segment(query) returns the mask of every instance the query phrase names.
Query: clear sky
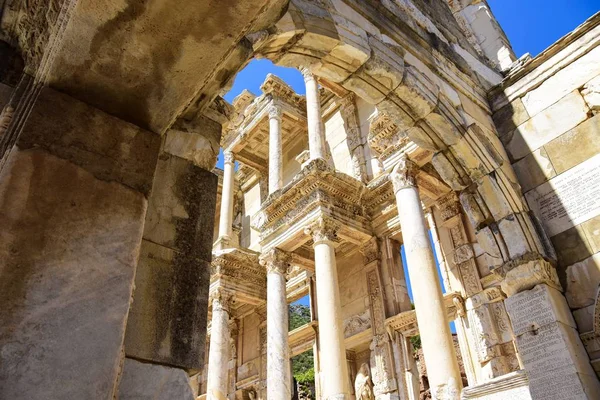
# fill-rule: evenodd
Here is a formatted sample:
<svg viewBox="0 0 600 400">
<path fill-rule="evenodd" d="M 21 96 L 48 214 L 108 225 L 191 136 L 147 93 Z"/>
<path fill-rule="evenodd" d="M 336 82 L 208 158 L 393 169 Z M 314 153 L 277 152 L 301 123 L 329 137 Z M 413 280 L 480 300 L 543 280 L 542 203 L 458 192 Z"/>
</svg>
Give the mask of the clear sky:
<svg viewBox="0 0 600 400">
<path fill-rule="evenodd" d="M 587 19 L 600 10 L 600 0 L 487 0 L 494 14 L 507 35 L 518 58 L 527 52 L 535 56 L 565 35 L 573 30 Z"/>
</svg>

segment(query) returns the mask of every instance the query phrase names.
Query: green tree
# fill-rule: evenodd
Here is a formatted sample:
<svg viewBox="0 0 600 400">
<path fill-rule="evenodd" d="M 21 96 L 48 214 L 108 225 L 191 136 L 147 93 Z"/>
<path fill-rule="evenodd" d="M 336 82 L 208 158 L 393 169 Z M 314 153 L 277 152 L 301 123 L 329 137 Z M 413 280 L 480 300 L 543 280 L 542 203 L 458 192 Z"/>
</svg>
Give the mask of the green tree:
<svg viewBox="0 0 600 400">
<path fill-rule="evenodd" d="M 314 381 L 314 358 L 313 351 L 310 350 L 291 358 L 293 374 L 297 381 L 304 383 Z M 289 307 L 289 331 L 293 330 L 311 322 L 310 308 L 308 306 L 299 304 L 291 304 Z"/>
<path fill-rule="evenodd" d="M 309 323 L 311 319 L 310 314 L 310 307 L 300 304 L 290 304 L 289 307 L 289 329 L 290 331 Z"/>
</svg>

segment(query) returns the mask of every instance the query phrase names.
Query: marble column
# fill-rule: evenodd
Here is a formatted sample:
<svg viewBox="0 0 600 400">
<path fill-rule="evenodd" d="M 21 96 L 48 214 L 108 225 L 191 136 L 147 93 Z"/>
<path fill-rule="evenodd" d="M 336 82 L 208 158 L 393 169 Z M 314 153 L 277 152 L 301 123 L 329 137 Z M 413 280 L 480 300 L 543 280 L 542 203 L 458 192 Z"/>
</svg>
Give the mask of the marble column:
<svg viewBox="0 0 600 400">
<path fill-rule="evenodd" d="M 230 330 L 229 326 L 230 306 L 232 297 L 231 293 L 221 289 L 217 289 L 211 296 L 212 302 L 212 318 L 207 380 L 207 400 L 222 400 L 227 398 L 228 372 L 228 367 L 230 356 Z"/>
<path fill-rule="evenodd" d="M 282 400 L 291 399 L 291 390 L 290 383 L 291 379 L 288 337 L 288 307 L 286 293 L 286 279 L 285 275 L 289 264 L 289 255 L 279 249 L 274 249 L 266 253 L 262 253 L 260 263 L 265 266 L 267 271 L 267 400 Z"/>
<path fill-rule="evenodd" d="M 224 169 L 222 193 L 221 200 L 219 226 L 219 234 L 218 243 L 221 248 L 228 247 L 228 243 L 232 236 L 233 211 L 234 205 L 234 190 L 235 170 L 234 166 L 235 162 L 233 154 L 230 152 L 224 152 Z"/>
<path fill-rule="evenodd" d="M 281 128 L 282 112 L 280 107 L 274 104 L 269 109 L 269 177 L 268 190 L 270 195 L 282 187 L 283 162 L 282 151 L 282 141 Z"/>
<path fill-rule="evenodd" d="M 306 89 L 307 123 L 309 140 L 310 160 L 319 158 L 326 159 L 326 155 L 324 135 L 324 130 L 321 112 L 320 101 L 319 96 L 318 83 L 315 77 L 309 69 L 303 68 L 301 71 L 304 78 Z"/>
<path fill-rule="evenodd" d="M 315 256 L 315 272 L 319 325 L 320 369 L 321 381 L 323 385 L 321 389 L 321 395 L 324 400 L 341 400 L 350 399 L 350 389 L 348 377 L 341 310 L 334 242 L 337 227 L 332 221 L 321 218 L 306 229 L 306 232 L 312 236 Z"/>
<path fill-rule="evenodd" d="M 416 183 L 417 166 L 404 155 L 390 175 L 396 197 L 399 216 L 412 290 L 416 314 L 429 381 L 435 399 L 458 399 L 460 394 L 461 380 L 439 279 Z"/>
</svg>

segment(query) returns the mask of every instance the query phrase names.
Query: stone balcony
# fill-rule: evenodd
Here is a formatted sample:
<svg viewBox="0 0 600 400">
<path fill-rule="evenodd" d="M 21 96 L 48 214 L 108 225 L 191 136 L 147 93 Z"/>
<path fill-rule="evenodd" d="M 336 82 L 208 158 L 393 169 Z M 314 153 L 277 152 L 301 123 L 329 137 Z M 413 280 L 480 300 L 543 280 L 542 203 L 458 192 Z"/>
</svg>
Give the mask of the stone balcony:
<svg viewBox="0 0 600 400">
<path fill-rule="evenodd" d="M 338 227 L 337 238 L 341 253 L 348 246 L 356 246 L 365 243 L 372 235 L 372 229 L 362 199 L 367 189 L 365 185 L 356 179 L 332 169 L 325 160 L 317 159 L 307 163 L 288 185 L 269 196 L 262 205 L 260 211 L 252 218 L 252 227 L 260 232 L 260 244 L 264 250 L 276 247 L 286 251 L 311 251 L 312 239 L 305 232 L 305 228 L 320 218 L 325 218 L 334 222 Z"/>
</svg>

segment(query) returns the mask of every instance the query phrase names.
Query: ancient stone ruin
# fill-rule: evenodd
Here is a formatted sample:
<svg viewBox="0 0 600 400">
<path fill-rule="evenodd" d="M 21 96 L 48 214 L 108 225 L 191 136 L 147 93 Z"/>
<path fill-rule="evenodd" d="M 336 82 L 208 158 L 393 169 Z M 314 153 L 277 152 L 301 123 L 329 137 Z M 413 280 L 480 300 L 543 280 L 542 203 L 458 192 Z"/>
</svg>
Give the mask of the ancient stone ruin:
<svg viewBox="0 0 600 400">
<path fill-rule="evenodd" d="M 294 398 L 329 400 L 504 399 L 600 399 L 600 13 L 535 57 L 517 58 L 485 0 L 224 0 L 216 1 L 0 0 L 0 400 L 50 399 L 288 400 Z M 278 76 L 268 75 L 258 96 L 245 90 L 230 104 L 221 97 L 249 61 L 260 57 L 302 71 L 307 94 L 299 95 Z M 288 306 L 301 298 L 306 300 L 300 325 Z M 224 152 L 224 169 L 214 169 L 220 149 Z M 292 374 L 300 363 L 309 370 Z"/>
</svg>

